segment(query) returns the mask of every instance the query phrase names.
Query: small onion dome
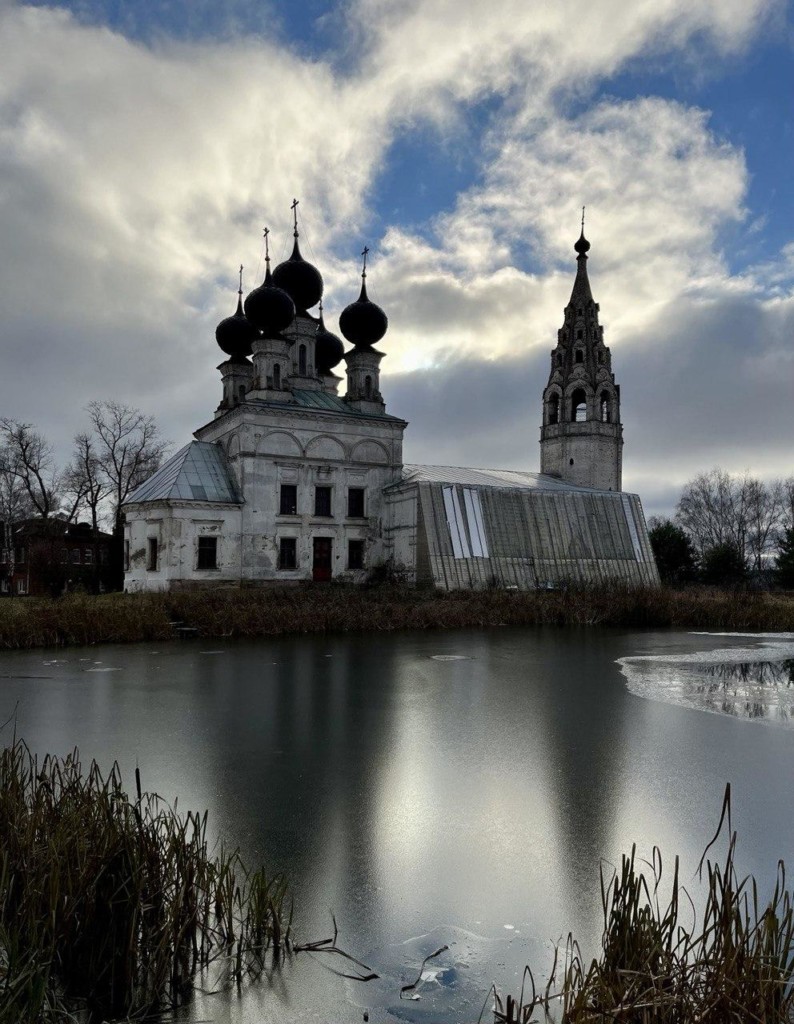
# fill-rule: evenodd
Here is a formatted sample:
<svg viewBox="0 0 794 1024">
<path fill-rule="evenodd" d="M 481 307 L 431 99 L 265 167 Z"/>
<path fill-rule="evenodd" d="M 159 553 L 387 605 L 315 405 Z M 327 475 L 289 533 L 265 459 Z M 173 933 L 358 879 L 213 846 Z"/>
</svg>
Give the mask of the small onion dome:
<svg viewBox="0 0 794 1024">
<path fill-rule="evenodd" d="M 288 293 L 276 285 L 268 263 L 265 279 L 262 285 L 252 291 L 245 300 L 245 314 L 250 322 L 267 337 L 274 337 L 287 328 L 293 321 L 296 311 L 294 302 Z"/>
<path fill-rule="evenodd" d="M 315 363 L 318 373 L 322 375 L 329 374 L 333 368 L 340 362 L 344 354 L 344 346 L 340 338 L 325 328 L 321 307 L 319 323 L 316 334 L 315 349 Z"/>
<path fill-rule="evenodd" d="M 292 254 L 289 259 L 278 265 L 273 273 L 273 282 L 277 287 L 282 289 L 291 297 L 297 310 L 306 311 L 318 303 L 323 295 L 323 279 L 316 267 L 304 260 L 300 252 L 298 239 L 296 235 Z"/>
<path fill-rule="evenodd" d="M 358 347 L 371 347 L 383 338 L 388 328 L 388 318 L 384 312 L 379 306 L 368 299 L 366 289 L 366 282 L 362 279 L 362 286 L 360 295 L 357 301 L 347 306 L 343 311 L 339 320 L 340 328 L 345 338 Z"/>
<path fill-rule="evenodd" d="M 243 313 L 242 300 L 242 295 L 239 293 L 236 313 L 232 316 L 226 318 L 218 324 L 215 334 L 217 343 L 223 352 L 234 358 L 243 358 L 251 354 L 251 343 L 257 335 L 258 331 Z"/>
<path fill-rule="evenodd" d="M 576 252 L 580 255 L 585 255 L 590 248 L 590 242 L 584 237 L 583 227 L 581 234 L 574 247 Z"/>
</svg>

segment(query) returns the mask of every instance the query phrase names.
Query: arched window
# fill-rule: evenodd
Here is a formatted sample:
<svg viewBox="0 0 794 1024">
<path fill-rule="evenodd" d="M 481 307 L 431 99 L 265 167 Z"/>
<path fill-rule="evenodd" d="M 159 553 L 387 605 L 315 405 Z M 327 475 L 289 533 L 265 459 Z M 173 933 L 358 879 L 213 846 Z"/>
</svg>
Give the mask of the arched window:
<svg viewBox="0 0 794 1024">
<path fill-rule="evenodd" d="M 555 392 L 550 398 L 548 404 L 548 423 L 552 425 L 559 423 L 559 397 Z"/>
<path fill-rule="evenodd" d="M 557 353 L 556 358 L 556 364 L 558 367 L 562 365 L 562 355 L 559 353 Z"/>
<path fill-rule="evenodd" d="M 275 363 L 273 367 L 273 389 L 281 389 L 281 368 L 279 363 Z"/>
<path fill-rule="evenodd" d="M 583 389 L 578 389 L 573 392 L 571 400 L 571 422 L 584 422 L 587 417 L 586 394 Z"/>
<path fill-rule="evenodd" d="M 602 422 L 607 423 L 611 422 L 610 396 L 608 391 L 602 391 L 600 398 L 600 417 Z"/>
<path fill-rule="evenodd" d="M 245 384 L 240 384 L 238 390 L 239 401 L 242 402 L 245 397 Z"/>
<path fill-rule="evenodd" d="M 298 360 L 299 364 L 299 374 L 305 375 L 307 371 L 307 353 L 305 344 L 301 344 L 299 347 L 299 356 Z"/>
<path fill-rule="evenodd" d="M 365 398 L 370 400 L 372 397 L 372 380 L 371 376 L 365 376 L 364 386 Z"/>
<path fill-rule="evenodd" d="M 582 329 L 578 329 L 576 333 L 576 336 L 577 340 L 581 340 L 583 337 L 583 333 Z"/>
<path fill-rule="evenodd" d="M 583 363 L 583 350 L 577 349 L 575 353 L 575 363 L 579 364 Z"/>
</svg>

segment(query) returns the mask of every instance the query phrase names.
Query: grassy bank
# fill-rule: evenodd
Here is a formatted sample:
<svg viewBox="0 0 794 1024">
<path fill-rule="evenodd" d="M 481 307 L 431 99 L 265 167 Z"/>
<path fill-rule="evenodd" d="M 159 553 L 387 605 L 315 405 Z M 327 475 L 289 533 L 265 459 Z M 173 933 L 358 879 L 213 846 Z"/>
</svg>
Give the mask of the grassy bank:
<svg viewBox="0 0 794 1024">
<path fill-rule="evenodd" d="M 161 640 L 175 636 L 173 621 L 184 622 L 206 637 L 257 637 L 295 633 L 375 631 L 515 625 L 592 626 L 774 631 L 794 631 L 794 595 L 746 593 L 697 588 L 680 591 L 668 589 L 631 589 L 618 586 L 538 592 L 474 591 L 447 593 L 392 587 L 365 589 L 308 585 L 288 588 L 202 591 L 162 594 L 71 595 L 60 599 L 13 599 L 0 601 L 0 649 Z"/>
</svg>

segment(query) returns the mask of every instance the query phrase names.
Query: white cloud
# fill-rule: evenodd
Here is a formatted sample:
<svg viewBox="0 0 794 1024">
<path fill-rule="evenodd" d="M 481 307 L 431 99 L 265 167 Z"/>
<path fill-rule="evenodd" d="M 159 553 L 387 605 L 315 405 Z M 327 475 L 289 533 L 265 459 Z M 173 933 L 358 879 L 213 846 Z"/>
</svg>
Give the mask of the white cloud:
<svg viewBox="0 0 794 1024">
<path fill-rule="evenodd" d="M 536 466 L 536 416 L 550 348 L 571 286 L 578 204 L 587 202 L 593 280 L 628 409 L 641 388 L 642 370 L 659 350 L 682 375 L 695 368 L 682 337 L 712 353 L 726 331 L 734 349 L 742 340 L 721 313 L 730 297 L 742 308 L 747 337 L 771 339 L 743 375 L 753 397 L 774 382 L 780 345 L 790 322 L 791 256 L 731 279 L 719 252 L 721 230 L 743 214 L 748 174 L 743 152 L 711 133 L 707 113 L 654 97 L 599 102 L 576 117 L 566 115 L 565 98 L 580 99 L 630 62 L 698 48 L 711 61 L 747 46 L 777 4 L 760 0 L 613 0 L 583 5 L 576 0 L 527 7 L 526 1 L 358 0 L 349 6 L 348 61 L 309 59 L 265 38 L 143 45 L 100 27 L 80 26 L 64 11 L 0 3 L 0 231 L 4 268 L 0 286 L 4 354 L 13 371 L 0 380 L 2 413 L 31 419 L 61 441 L 79 426 L 81 407 L 92 398 L 114 397 L 155 412 L 176 441 L 211 415 L 219 394 L 213 325 L 232 309 L 236 264 L 246 263 L 246 284 L 253 285 L 263 219 L 273 222 L 276 258 L 289 240 L 289 200 L 303 196 L 305 252 L 315 256 L 327 280 L 330 314 L 355 295 L 356 266 L 338 253 L 357 250 L 372 188 L 394 138 L 412 122 L 429 120 L 449 134 L 472 100 L 504 95 L 484 142 L 480 181 L 437 217 L 435 245 L 392 223 L 384 235 L 368 281 L 393 324 L 384 346 L 396 396 L 407 394 L 394 373 L 415 366 L 444 366 L 427 383 L 442 407 L 458 366 L 475 364 L 480 379 L 526 357 L 529 446 L 523 465 Z M 482 462 L 511 451 L 504 415 L 478 406 Z M 441 442 L 436 424 L 431 435 L 446 460 L 467 461 L 457 436 Z M 647 435 L 626 429 L 633 451 L 651 450 Z M 421 412 L 408 434 L 423 446 Z M 725 366 L 721 387 L 734 388 Z M 769 422 L 783 424 L 778 406 Z"/>
</svg>

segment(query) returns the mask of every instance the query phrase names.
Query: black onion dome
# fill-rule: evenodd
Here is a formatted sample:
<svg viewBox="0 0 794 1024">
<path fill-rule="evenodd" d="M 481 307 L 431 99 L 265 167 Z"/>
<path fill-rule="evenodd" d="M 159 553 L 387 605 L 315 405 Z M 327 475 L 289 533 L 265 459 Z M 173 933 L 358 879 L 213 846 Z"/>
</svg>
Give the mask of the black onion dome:
<svg viewBox="0 0 794 1024">
<path fill-rule="evenodd" d="M 316 267 L 304 260 L 300 252 L 298 240 L 296 236 L 292 254 L 289 259 L 277 266 L 273 274 L 274 284 L 285 291 L 292 299 L 297 310 L 306 311 L 318 303 L 323 296 L 323 279 Z"/>
<path fill-rule="evenodd" d="M 584 237 L 583 227 L 580 237 L 574 245 L 575 251 L 580 255 L 586 254 L 590 248 L 590 242 Z"/>
<path fill-rule="evenodd" d="M 274 279 L 268 264 L 265 280 L 262 285 L 252 291 L 245 300 L 245 313 L 251 323 L 267 337 L 272 337 L 284 330 L 292 323 L 296 312 L 295 304 L 289 294 L 281 288 L 274 285 Z"/>
<path fill-rule="evenodd" d="M 368 299 L 366 289 L 366 282 L 362 281 L 361 293 L 358 300 L 345 308 L 340 316 L 339 322 L 341 331 L 346 339 L 358 347 L 370 347 L 382 339 L 388 329 L 388 318 L 384 312 L 379 306 Z"/>
<path fill-rule="evenodd" d="M 317 371 L 321 374 L 329 374 L 333 368 L 340 362 L 344 354 L 344 345 L 340 338 L 326 329 L 321 310 L 320 318 L 316 334 L 315 347 L 315 363 Z"/>
<path fill-rule="evenodd" d="M 252 353 L 251 343 L 258 333 L 256 329 L 243 313 L 242 298 L 239 294 L 236 313 L 232 316 L 226 318 L 218 324 L 215 334 L 217 343 L 223 352 L 234 358 L 244 358 Z"/>
</svg>

